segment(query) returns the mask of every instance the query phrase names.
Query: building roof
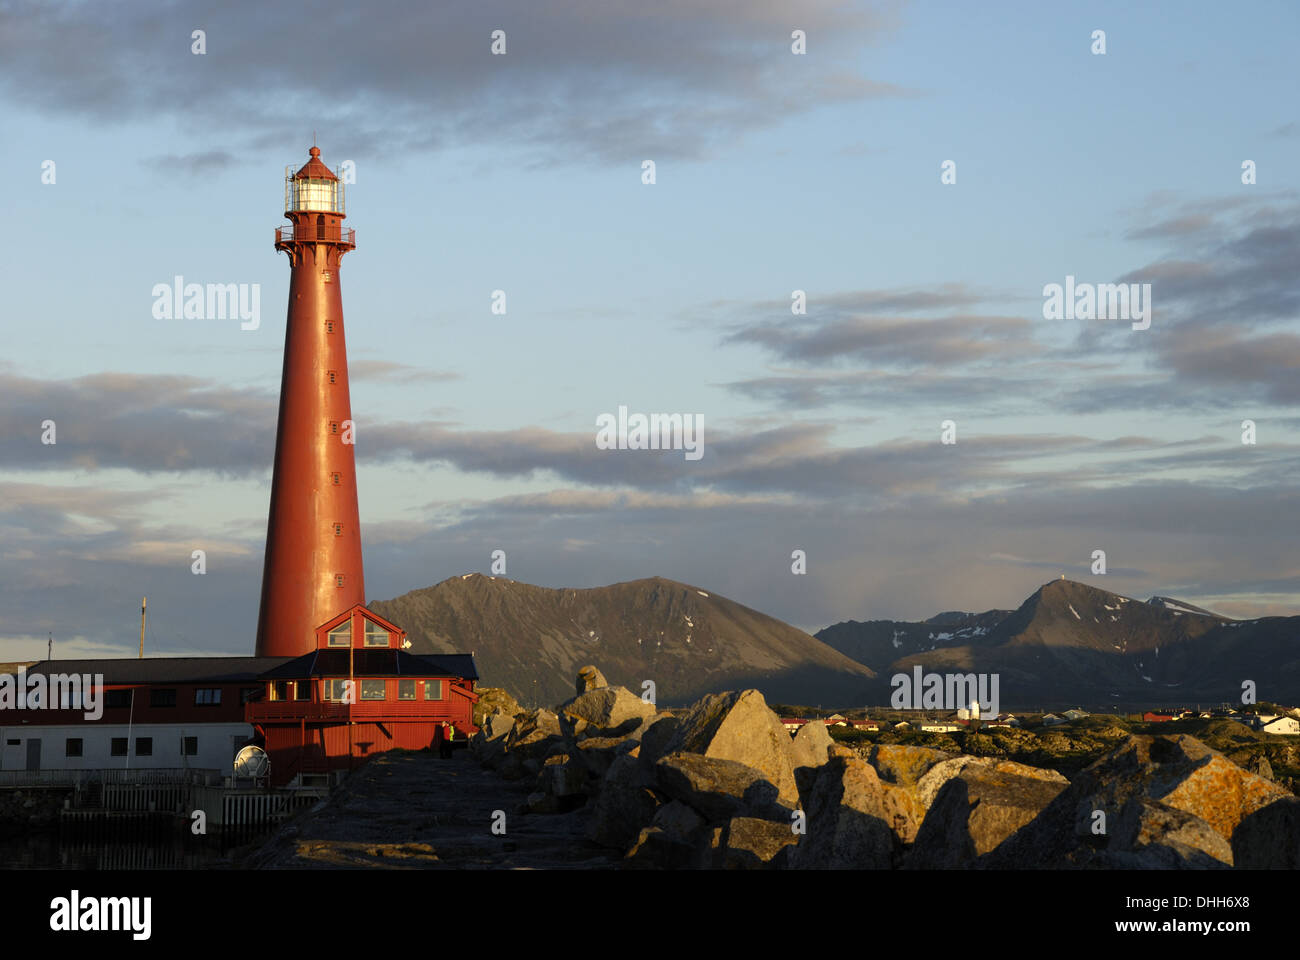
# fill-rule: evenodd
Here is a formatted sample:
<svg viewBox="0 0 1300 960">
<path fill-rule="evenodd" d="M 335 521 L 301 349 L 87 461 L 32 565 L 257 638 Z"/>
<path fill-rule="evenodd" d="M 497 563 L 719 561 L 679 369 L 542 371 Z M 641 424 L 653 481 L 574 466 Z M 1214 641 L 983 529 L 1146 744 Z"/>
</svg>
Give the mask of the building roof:
<svg viewBox="0 0 1300 960">
<path fill-rule="evenodd" d="M 48 660 L 40 661 L 27 668 L 27 674 L 102 674 L 106 684 L 150 683 L 174 683 L 178 684 L 256 681 L 266 671 L 278 667 L 292 659 L 284 657 L 246 657 L 167 657 Z"/>
<path fill-rule="evenodd" d="M 447 677 L 478 679 L 471 655 L 457 654 L 417 656 L 401 650 L 387 649 L 319 649 L 283 662 L 266 672 L 261 679 L 270 680 L 303 678 L 311 676 L 328 676 L 345 677 L 351 675 L 376 676 Z"/>
<path fill-rule="evenodd" d="M 320 152 L 319 148 L 313 146 L 309 152 L 311 159 L 294 175 L 294 179 L 316 179 L 336 181 L 337 177 L 323 162 L 319 160 Z"/>
</svg>

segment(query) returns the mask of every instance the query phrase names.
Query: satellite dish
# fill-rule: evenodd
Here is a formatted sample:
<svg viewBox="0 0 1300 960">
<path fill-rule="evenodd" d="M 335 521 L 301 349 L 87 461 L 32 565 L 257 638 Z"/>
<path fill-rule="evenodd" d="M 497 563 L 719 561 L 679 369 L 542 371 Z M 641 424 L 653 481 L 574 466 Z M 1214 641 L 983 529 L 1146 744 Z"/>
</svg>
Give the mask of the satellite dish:
<svg viewBox="0 0 1300 960">
<path fill-rule="evenodd" d="M 242 748 L 237 755 L 234 762 L 234 776 L 238 778 L 246 778 L 259 779 L 265 777 L 269 771 L 269 758 L 263 749 L 254 745 L 249 745 Z"/>
</svg>

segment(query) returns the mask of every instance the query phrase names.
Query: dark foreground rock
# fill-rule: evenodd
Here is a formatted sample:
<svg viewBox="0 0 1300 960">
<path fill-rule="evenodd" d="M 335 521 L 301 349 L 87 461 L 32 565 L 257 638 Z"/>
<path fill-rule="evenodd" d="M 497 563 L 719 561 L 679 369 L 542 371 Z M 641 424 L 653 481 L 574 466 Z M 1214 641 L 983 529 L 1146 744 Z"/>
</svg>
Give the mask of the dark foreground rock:
<svg viewBox="0 0 1300 960">
<path fill-rule="evenodd" d="M 240 864 L 247 868 L 276 869 L 369 868 L 392 869 L 513 869 L 519 868 L 592 869 L 612 866 L 608 852 L 585 839 L 584 832 L 589 813 L 585 808 L 555 816 L 525 816 L 512 812 L 524 802 L 533 785 L 527 781 L 503 781 L 494 771 L 480 767 L 465 751 L 457 751 L 451 760 L 443 760 L 433 753 L 388 753 L 371 759 L 323 804 L 285 825 Z M 493 824 L 502 822 L 499 812 L 504 814 L 505 834 L 493 833 Z"/>
</svg>

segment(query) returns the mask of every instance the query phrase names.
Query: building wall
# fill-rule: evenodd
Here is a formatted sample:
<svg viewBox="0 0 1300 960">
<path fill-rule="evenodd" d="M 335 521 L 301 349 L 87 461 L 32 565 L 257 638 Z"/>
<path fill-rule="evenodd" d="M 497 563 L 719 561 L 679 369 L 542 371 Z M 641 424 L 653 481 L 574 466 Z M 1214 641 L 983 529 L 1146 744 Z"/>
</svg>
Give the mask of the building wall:
<svg viewBox="0 0 1300 960">
<path fill-rule="evenodd" d="M 193 768 L 232 771 L 236 742 L 242 743 L 253 738 L 253 728 L 249 723 L 142 724 L 83 723 L 72 725 L 9 725 L 0 728 L 0 770 L 26 770 L 29 739 L 41 740 L 40 770 L 63 770 L 118 768 Z M 116 737 L 128 737 L 128 756 L 111 756 L 111 740 Z M 136 756 L 136 739 L 140 737 L 152 737 L 152 756 Z M 181 756 L 182 737 L 197 737 L 197 755 Z M 67 738 L 82 738 L 82 756 L 66 757 Z"/>
</svg>

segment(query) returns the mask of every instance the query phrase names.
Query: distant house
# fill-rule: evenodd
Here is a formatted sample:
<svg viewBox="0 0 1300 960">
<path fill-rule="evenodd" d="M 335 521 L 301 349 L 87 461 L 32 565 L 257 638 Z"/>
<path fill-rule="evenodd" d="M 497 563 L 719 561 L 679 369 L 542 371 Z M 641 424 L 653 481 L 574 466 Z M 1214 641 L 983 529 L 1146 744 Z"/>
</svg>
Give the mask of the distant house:
<svg viewBox="0 0 1300 960">
<path fill-rule="evenodd" d="M 990 720 L 982 723 L 983 728 L 1011 728 L 1013 724 L 1002 720 Z M 1018 726 L 1017 722 L 1014 726 Z"/>
<path fill-rule="evenodd" d="M 998 715 L 995 722 L 997 725 L 1014 727 L 1018 727 L 1021 725 L 1019 720 L 1013 714 L 1006 713 Z"/>
<path fill-rule="evenodd" d="M 803 718 L 781 718 L 781 722 L 787 731 L 796 731 L 808 721 Z"/>
<path fill-rule="evenodd" d="M 875 732 L 879 730 L 879 725 L 877 721 L 871 720 L 866 720 L 862 721 L 856 721 L 852 723 L 852 727 L 857 730 Z"/>
<path fill-rule="evenodd" d="M 922 721 L 919 725 L 918 729 L 922 732 L 935 733 L 946 733 L 959 731 L 960 727 L 955 723 L 944 721 Z"/>
<path fill-rule="evenodd" d="M 1045 715 L 1042 719 L 1042 724 L 1045 726 L 1052 726 L 1064 724 L 1068 722 L 1065 718 L 1059 715 L 1053 713 Z"/>
<path fill-rule="evenodd" d="M 849 726 L 849 722 L 844 718 L 837 715 L 836 716 L 824 718 L 823 722 L 828 727 L 845 727 Z"/>
<path fill-rule="evenodd" d="M 1177 719 L 1171 714 L 1159 713 L 1148 711 L 1142 715 L 1143 722 L 1168 722 Z"/>
<path fill-rule="evenodd" d="M 1261 732 L 1284 735 L 1300 735 L 1300 720 L 1289 716 L 1278 716 L 1260 726 Z"/>
<path fill-rule="evenodd" d="M 893 730 L 906 730 L 911 728 L 910 721 L 902 720 L 893 724 Z"/>
<path fill-rule="evenodd" d="M 1088 717 L 1091 715 L 1084 711 L 1077 709 L 1072 709 L 1064 712 L 1063 716 L 1067 720 L 1071 722 L 1077 721 Z"/>
</svg>

